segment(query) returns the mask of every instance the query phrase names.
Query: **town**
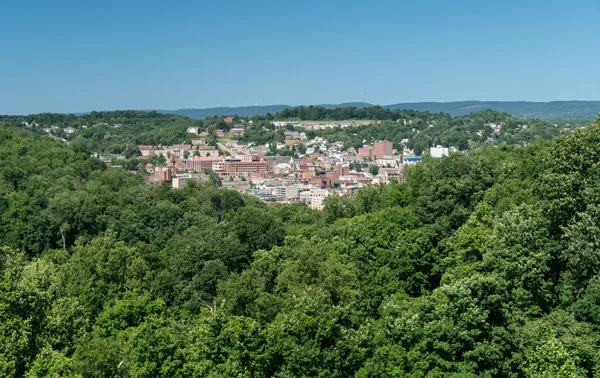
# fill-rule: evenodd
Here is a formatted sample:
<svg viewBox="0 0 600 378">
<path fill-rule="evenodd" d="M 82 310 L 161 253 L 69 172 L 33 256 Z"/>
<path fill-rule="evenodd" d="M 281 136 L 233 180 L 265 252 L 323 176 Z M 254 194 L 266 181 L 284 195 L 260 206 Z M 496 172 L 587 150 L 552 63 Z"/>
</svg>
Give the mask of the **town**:
<svg viewBox="0 0 600 378">
<path fill-rule="evenodd" d="M 378 140 L 357 149 L 350 147 L 345 150 L 342 142 L 331 142 L 319 136 L 309 140 L 305 132 L 285 131 L 285 143 L 277 143 L 276 150 L 298 150 L 298 158 L 277 154 L 273 156 L 267 155 L 272 146 L 241 142 L 235 138 L 244 135 L 245 127 L 253 121 L 243 121 L 233 124 L 228 132 L 218 128 L 215 133 L 219 140 L 216 147 L 207 143 L 207 133 L 197 128 L 188 128 L 187 133 L 193 135 L 191 143 L 166 146 L 138 145 L 141 157 L 164 156 L 164 164 L 155 165 L 147 164 L 146 171 L 150 174 L 149 180 L 155 183 L 171 182 L 173 188 L 183 188 L 189 180 L 204 181 L 217 177 L 221 186 L 254 195 L 267 203 L 303 203 L 314 209 L 322 209 L 326 197 L 335 194 L 350 196 L 360 189 L 371 184 L 402 182 L 405 167 L 419 162 L 423 159 L 404 146 L 398 150 L 389 140 Z M 273 121 L 275 128 L 290 125 L 308 130 L 352 126 L 351 122 L 319 124 L 307 124 L 299 122 Z M 453 149 L 437 146 L 429 149 L 430 156 L 435 159 L 448 155 Z M 233 117 L 224 117 L 226 123 L 237 122 Z"/>
<path fill-rule="evenodd" d="M 362 114 L 355 114 L 353 119 L 334 119 L 337 114 L 352 114 L 356 109 L 300 108 L 273 115 L 247 117 L 229 116 L 211 116 L 201 121 L 179 116 L 162 115 L 156 112 L 130 112 L 95 113 L 80 117 L 47 115 L 18 120 L 20 125 L 89 152 L 109 165 L 133 172 L 152 183 L 181 189 L 190 181 L 207 182 L 256 197 L 268 204 L 302 203 L 313 209 L 323 209 L 325 198 L 332 195 L 352 196 L 366 186 L 406 181 L 406 167 L 417 164 L 426 156 L 436 160 L 456 151 L 468 151 L 483 146 L 506 146 L 525 147 L 532 141 L 566 135 L 585 126 L 579 124 L 573 125 L 567 120 L 559 124 L 537 119 L 520 120 L 505 113 L 486 110 L 468 116 L 452 118 L 443 114 L 381 110 L 380 119 L 365 119 Z M 317 114 L 304 114 L 309 110 Z"/>
</svg>

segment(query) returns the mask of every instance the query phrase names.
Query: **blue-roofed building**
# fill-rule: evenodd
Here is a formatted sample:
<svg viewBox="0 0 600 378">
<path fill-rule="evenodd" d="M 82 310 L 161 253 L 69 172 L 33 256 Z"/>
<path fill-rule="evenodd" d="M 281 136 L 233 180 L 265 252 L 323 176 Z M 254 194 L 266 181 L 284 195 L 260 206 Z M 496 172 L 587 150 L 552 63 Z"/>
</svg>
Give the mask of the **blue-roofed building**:
<svg viewBox="0 0 600 378">
<path fill-rule="evenodd" d="M 408 165 L 413 165 L 418 163 L 422 161 L 424 159 L 421 157 L 409 157 L 407 158 L 403 158 L 403 162 Z"/>
</svg>

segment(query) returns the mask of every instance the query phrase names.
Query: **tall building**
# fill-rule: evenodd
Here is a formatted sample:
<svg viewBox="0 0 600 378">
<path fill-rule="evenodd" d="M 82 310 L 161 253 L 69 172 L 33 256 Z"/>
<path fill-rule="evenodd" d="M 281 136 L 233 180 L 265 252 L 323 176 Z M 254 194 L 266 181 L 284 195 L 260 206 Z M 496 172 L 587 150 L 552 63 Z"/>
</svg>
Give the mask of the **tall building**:
<svg viewBox="0 0 600 378">
<path fill-rule="evenodd" d="M 370 146 L 365 145 L 365 146 L 358 148 L 357 156 L 360 158 L 366 158 L 370 161 L 373 153 L 373 148 Z"/>
<path fill-rule="evenodd" d="M 387 140 L 379 141 L 375 141 L 373 144 L 373 154 L 376 158 L 380 158 L 386 156 L 391 156 L 392 154 L 393 146 L 391 142 L 390 142 L 386 139 Z"/>
<path fill-rule="evenodd" d="M 337 167 L 337 172 L 338 176 L 345 176 L 349 174 L 350 172 L 349 166 L 341 164 L 338 164 Z"/>
</svg>

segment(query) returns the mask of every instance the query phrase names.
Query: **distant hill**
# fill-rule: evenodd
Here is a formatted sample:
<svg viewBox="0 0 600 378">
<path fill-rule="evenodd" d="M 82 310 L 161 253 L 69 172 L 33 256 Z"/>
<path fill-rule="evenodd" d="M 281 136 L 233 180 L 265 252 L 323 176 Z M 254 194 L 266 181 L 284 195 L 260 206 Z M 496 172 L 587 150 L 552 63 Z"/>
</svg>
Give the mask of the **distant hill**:
<svg viewBox="0 0 600 378">
<path fill-rule="evenodd" d="M 433 113 L 445 112 L 453 116 L 464 115 L 484 109 L 503 111 L 519 118 L 564 119 L 594 119 L 600 112 L 600 101 L 564 101 L 542 102 L 510 101 L 462 101 L 460 102 L 432 102 L 402 103 L 382 106 L 382 107 L 392 109 L 426 111 Z M 267 106 L 225 107 L 198 109 L 156 110 L 161 113 L 183 115 L 191 118 L 200 119 L 216 115 L 236 115 L 246 117 L 257 115 L 274 114 L 286 108 L 293 107 L 288 105 L 271 105 Z M 344 107 L 350 106 L 360 108 L 365 107 L 365 102 L 349 102 L 340 104 L 327 104 L 319 105 L 327 108 Z M 366 106 L 372 106 L 368 102 Z"/>
</svg>

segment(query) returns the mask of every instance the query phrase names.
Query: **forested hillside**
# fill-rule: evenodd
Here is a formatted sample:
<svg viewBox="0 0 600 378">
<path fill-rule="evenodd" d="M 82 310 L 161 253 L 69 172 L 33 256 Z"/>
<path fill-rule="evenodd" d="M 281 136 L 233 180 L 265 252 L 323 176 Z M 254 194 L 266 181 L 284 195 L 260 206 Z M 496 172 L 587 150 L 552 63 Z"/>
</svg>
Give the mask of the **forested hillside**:
<svg viewBox="0 0 600 378">
<path fill-rule="evenodd" d="M 124 152 L 128 144 L 140 144 L 151 145 L 180 143 L 187 138 L 186 129 L 190 127 L 203 127 L 203 122 L 182 116 L 162 114 L 154 112 L 128 111 L 93 112 L 82 115 L 47 113 L 36 114 L 25 116 L 0 116 L 0 121 L 23 127 L 26 122 L 30 129 L 39 133 L 43 133 L 43 128 L 55 126 L 61 129 L 52 131 L 53 135 L 68 140 L 75 148 L 79 147 L 93 152 L 120 153 Z M 61 128 L 70 128 L 74 129 L 73 134 L 68 134 Z"/>
<path fill-rule="evenodd" d="M 577 127 L 586 124 L 563 121 L 551 122 L 547 120 L 534 119 L 522 120 L 504 112 L 484 110 L 463 116 L 452 117 L 444 113 L 432 113 L 409 110 L 390 110 L 375 106 L 359 109 L 354 107 L 334 108 L 314 107 L 310 106 L 286 109 L 274 115 L 256 116 L 235 121 L 253 121 L 246 124 L 243 141 L 259 144 L 284 142 L 286 128 L 275 128 L 271 120 L 310 120 L 328 122 L 336 120 L 367 120 L 373 123 L 368 125 L 360 125 L 344 128 L 338 127 L 321 130 L 311 130 L 307 132 L 309 139 L 320 135 L 330 141 L 341 141 L 348 147 L 359 147 L 378 139 L 389 139 L 398 149 L 404 139 L 408 140 L 405 146 L 420 155 L 427 147 L 438 145 L 457 148 L 462 151 L 485 145 L 520 145 L 542 139 L 548 140 L 560 135 L 568 134 Z M 224 122 L 223 118 L 218 116 L 197 120 L 181 116 L 151 112 L 127 111 L 95 112 L 81 116 L 45 113 L 26 116 L 0 116 L 0 121 L 27 128 L 42 134 L 44 129 L 53 126 L 59 128 L 51 131 L 52 135 L 68 141 L 73 147 L 106 154 L 124 154 L 128 145 L 168 145 L 191 142 L 193 135 L 185 133 L 188 128 L 198 128 L 209 133 L 207 141 L 216 146 L 217 138 L 214 133 L 215 129 L 229 130 L 234 124 Z M 301 127 L 294 128 L 289 125 L 292 130 L 307 131 Z M 64 128 L 72 128 L 71 133 L 64 132 Z"/>
<path fill-rule="evenodd" d="M 183 190 L 152 186 L 120 168 L 108 168 L 88 152 L 4 123 L 0 128 L 0 377 L 57 377 L 352 377 L 594 377 L 600 369 L 600 229 L 600 118 L 593 125 L 550 141 L 538 140 L 527 147 L 485 146 L 438 160 L 427 159 L 407 172 L 407 183 L 375 186 L 360 191 L 352 198 L 328 197 L 323 213 L 298 205 L 268 207 L 254 198 L 207 184 L 189 183 Z"/>
<path fill-rule="evenodd" d="M 404 112 L 399 120 L 388 120 L 372 125 L 328 129 L 309 132 L 309 136 L 316 135 L 324 136 L 327 140 L 342 141 L 346 146 L 361 147 L 365 142 L 370 143 L 374 140 L 388 139 L 396 146 L 401 146 L 403 140 L 408 141 L 404 144 L 419 156 L 427 148 L 438 145 L 451 146 L 463 151 L 486 145 L 521 145 L 539 140 L 550 140 L 557 136 L 570 133 L 573 127 L 569 124 L 556 124 L 546 120 L 535 119 L 521 120 L 507 113 L 488 110 L 484 110 L 466 116 L 452 117 L 446 114 L 434 114 L 412 111 Z M 499 127 L 496 131 L 493 126 Z"/>
<path fill-rule="evenodd" d="M 600 101 L 563 101 L 541 102 L 513 101 L 459 101 L 457 102 L 432 102 L 400 103 L 380 106 L 385 109 L 396 110 L 415 110 L 434 113 L 444 112 L 454 116 L 462 116 L 485 109 L 507 112 L 521 118 L 562 119 L 569 119 L 592 120 L 600 111 Z M 202 119 L 216 115 L 237 115 L 247 117 L 258 115 L 274 114 L 293 107 L 286 105 L 225 107 L 198 109 L 158 110 L 162 113 L 182 115 L 197 119 Z M 359 108 L 374 106 L 364 102 L 354 102 L 334 105 L 330 103 L 311 107 L 332 108 L 354 107 Z"/>
</svg>

